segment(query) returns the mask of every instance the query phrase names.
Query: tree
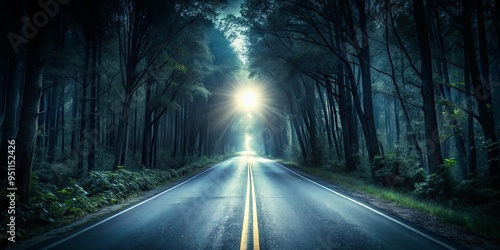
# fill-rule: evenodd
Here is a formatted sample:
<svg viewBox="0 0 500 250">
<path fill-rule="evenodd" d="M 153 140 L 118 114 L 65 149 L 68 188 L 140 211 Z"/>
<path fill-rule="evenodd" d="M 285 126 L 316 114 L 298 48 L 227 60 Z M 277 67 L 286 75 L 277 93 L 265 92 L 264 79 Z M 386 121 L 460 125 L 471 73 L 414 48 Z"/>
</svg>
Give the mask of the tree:
<svg viewBox="0 0 500 250">
<path fill-rule="evenodd" d="M 470 74 L 473 88 L 474 88 L 474 98 L 476 101 L 478 111 L 478 115 L 473 116 L 480 122 L 487 145 L 487 149 L 489 172 L 491 178 L 492 186 L 496 188 L 500 187 L 498 180 L 500 177 L 500 151 L 492 117 L 492 106 L 488 104 L 491 96 L 488 84 L 488 80 L 483 81 L 482 79 L 487 79 L 488 76 L 482 76 L 479 70 L 473 38 L 472 24 L 473 20 L 472 18 L 473 2 L 470 0 L 462 0 L 463 11 L 464 35 L 464 50 L 467 57 Z"/>
<path fill-rule="evenodd" d="M 16 138 L 16 159 L 19 181 L 19 193 L 20 201 L 27 204 L 31 193 L 31 176 L 37 136 L 38 118 L 42 89 L 43 74 L 44 70 L 46 45 L 49 25 L 38 27 L 38 33 L 31 39 L 27 46 L 26 66 L 25 77 L 25 83 L 18 130 L 19 131 Z M 30 11 L 27 16 L 32 16 L 39 11 L 43 11 L 36 1 L 29 1 Z"/>
<path fill-rule="evenodd" d="M 425 134 L 427 150 L 427 160 L 430 173 L 437 173 L 443 162 L 441 151 L 441 145 L 439 135 L 439 131 L 435 107 L 434 85 L 431 54 L 428 33 L 428 26 L 425 19 L 425 10 L 423 0 L 414 0 L 414 16 L 416 23 L 417 38 L 420 50 L 421 68 L 420 72 L 422 80 L 421 94 L 423 102 L 422 109 L 424 114 Z"/>
<path fill-rule="evenodd" d="M 19 113 L 19 105 L 21 86 L 23 82 L 22 79 L 24 47 L 17 49 L 23 49 L 16 52 L 11 44 L 5 44 L 4 48 L 8 48 L 6 52 L 8 59 L 7 79 L 4 88 L 5 104 L 3 117 L 2 138 L 0 145 L 0 167 L 7 167 L 8 141 L 13 140 L 16 138 Z M 23 16 L 23 7 L 20 1 L 9 2 L 10 6 L 4 6 L 5 10 L 9 9 L 10 13 L 5 13 L 6 20 L 4 20 L 7 28 L 10 32 L 14 31 L 18 34 L 20 34 L 22 23 L 21 21 Z M 1 175 L 3 177 L 7 171 L 3 171 Z"/>
<path fill-rule="evenodd" d="M 167 45 L 184 29 L 204 15 L 210 15 L 217 6 L 215 3 L 209 2 L 200 4 L 196 4 L 190 0 L 182 1 L 183 0 L 166 2 L 154 0 L 145 1 L 128 0 L 123 3 L 123 14 L 119 19 L 119 41 L 122 82 L 125 96 L 120 113 L 115 147 L 114 168 L 125 163 L 126 155 L 127 135 L 129 120 L 131 116 L 131 105 L 133 97 L 136 92 L 146 81 L 145 77 L 153 64 L 157 63 L 159 53 L 163 46 Z M 160 31 L 152 28 L 157 26 L 160 27 Z M 156 32 L 161 32 L 159 40 Z"/>
</svg>

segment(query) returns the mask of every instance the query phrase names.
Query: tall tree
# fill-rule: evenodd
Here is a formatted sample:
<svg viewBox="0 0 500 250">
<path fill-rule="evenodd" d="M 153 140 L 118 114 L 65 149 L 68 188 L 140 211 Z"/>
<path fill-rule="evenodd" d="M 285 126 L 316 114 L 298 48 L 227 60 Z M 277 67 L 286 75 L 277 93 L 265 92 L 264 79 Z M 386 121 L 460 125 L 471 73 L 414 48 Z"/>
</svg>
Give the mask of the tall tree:
<svg viewBox="0 0 500 250">
<path fill-rule="evenodd" d="M 0 143 L 0 167 L 7 167 L 8 163 L 7 158 L 9 141 L 16 139 L 18 121 L 19 119 L 19 104 L 21 88 L 23 81 L 22 77 L 23 65 L 23 56 L 25 52 L 25 48 L 12 43 L 5 46 L 7 49 L 6 53 L 8 56 L 7 67 L 7 74 L 4 89 L 5 102 L 3 117 L 2 139 Z M 9 9 L 10 13 L 5 13 L 5 20 L 1 21 L 7 24 L 6 26 L 9 32 L 14 32 L 20 35 L 22 24 L 22 18 L 24 14 L 22 2 L 18 1 L 11 1 L 2 5 L 11 5 L 9 6 L 4 6 L 6 10 Z M 8 171 L 4 171 L 0 175 L 3 178 Z"/>
<path fill-rule="evenodd" d="M 185 0 L 170 1 L 166 2 L 157 0 L 144 1 L 132 0 L 122 1 L 123 14 L 119 21 L 119 42 L 121 73 L 123 87 L 125 96 L 123 100 L 118 122 L 117 135 L 115 147 L 114 165 L 114 169 L 120 165 L 125 165 L 125 161 L 127 152 L 127 133 L 129 125 L 129 119 L 132 115 L 131 110 L 131 105 L 133 97 L 136 92 L 146 81 L 146 76 L 153 64 L 158 63 L 160 53 L 164 46 L 169 44 L 179 33 L 202 16 L 210 15 L 217 6 L 216 1 L 210 1 L 198 4 L 193 1 Z M 156 32 L 161 34 L 159 37 Z"/>
<path fill-rule="evenodd" d="M 491 179 L 492 186 L 496 188 L 500 188 L 500 183 L 498 180 L 500 177 L 500 151 L 492 117 L 492 106 L 488 104 L 488 101 L 491 96 L 489 92 L 489 86 L 487 86 L 488 81 L 482 81 L 483 77 L 480 72 L 473 39 L 475 37 L 473 33 L 472 24 L 473 23 L 472 12 L 474 8 L 472 0 L 462 0 L 464 31 L 464 50 L 468 60 L 468 69 L 470 73 L 472 85 L 474 89 L 474 98 L 476 101 L 478 113 L 475 117 L 479 122 L 482 128 L 484 136 L 486 141 L 488 158 L 489 172 Z"/>
<path fill-rule="evenodd" d="M 369 158 L 370 162 L 373 161 L 374 157 L 381 154 L 378 141 L 377 132 L 375 128 L 375 121 L 373 107 L 372 88 L 371 67 L 369 39 L 367 20 L 367 8 L 365 0 L 357 0 L 356 2 L 359 18 L 359 23 L 361 35 L 361 42 L 359 45 L 358 39 L 353 39 L 355 43 L 358 51 L 357 57 L 360 65 L 360 69 L 362 78 L 363 104 L 362 122 L 366 124 L 364 128 Z M 350 36 L 355 37 L 355 33 Z"/>
<path fill-rule="evenodd" d="M 19 181 L 19 193 L 20 201 L 24 203 L 28 203 L 31 191 L 31 176 L 34 158 L 37 134 L 39 109 L 42 92 L 42 84 L 45 61 L 45 55 L 49 24 L 38 26 L 38 32 L 30 40 L 27 46 L 26 66 L 25 77 L 25 85 L 19 123 L 18 132 L 16 139 L 16 159 Z M 43 11 L 37 1 L 29 1 L 29 11 L 28 16 L 32 17 L 35 13 Z"/>
<path fill-rule="evenodd" d="M 429 31 L 426 19 L 426 14 L 423 0 L 413 0 L 414 12 L 414 16 L 416 24 L 417 39 L 420 51 L 421 67 L 420 71 L 422 82 L 421 92 L 423 103 L 422 108 L 424 115 L 424 126 L 427 149 L 427 159 L 428 167 L 431 173 L 437 173 L 443 162 L 441 151 L 441 144 L 439 136 L 439 131 L 435 105 L 434 85 L 430 44 L 428 33 Z"/>
</svg>

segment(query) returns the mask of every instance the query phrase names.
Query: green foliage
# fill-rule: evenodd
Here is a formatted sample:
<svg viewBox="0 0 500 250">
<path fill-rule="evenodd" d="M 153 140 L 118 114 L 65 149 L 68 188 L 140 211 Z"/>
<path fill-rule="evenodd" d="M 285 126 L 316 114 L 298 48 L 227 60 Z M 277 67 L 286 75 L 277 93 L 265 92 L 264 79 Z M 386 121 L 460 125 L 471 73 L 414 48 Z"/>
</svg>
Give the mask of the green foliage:
<svg viewBox="0 0 500 250">
<path fill-rule="evenodd" d="M 465 82 L 461 82 L 463 81 L 459 82 L 452 82 L 450 85 L 453 87 L 462 89 L 465 88 Z"/>
<path fill-rule="evenodd" d="M 137 192 L 149 190 L 165 181 L 170 179 L 173 177 L 169 171 L 163 171 L 146 169 L 139 172 L 133 172 L 122 168 L 121 167 L 116 171 L 92 171 L 87 178 L 81 182 L 82 186 L 89 194 L 89 196 L 104 194 L 107 199 L 105 203 L 113 204 Z"/>
<path fill-rule="evenodd" d="M 425 180 L 415 183 L 414 184 L 415 189 L 413 193 L 419 197 L 435 199 L 433 198 L 447 198 L 451 197 L 451 182 L 450 171 L 456 164 L 456 159 L 452 158 L 446 158 L 444 164 L 439 167 L 437 172 L 426 176 Z"/>
<path fill-rule="evenodd" d="M 450 169 L 454 166 L 456 166 L 457 162 L 458 161 L 454 158 L 445 158 L 444 161 L 444 167 L 449 170 Z"/>
<path fill-rule="evenodd" d="M 481 206 L 496 201 L 500 201 L 500 191 L 491 190 L 487 182 L 482 181 L 474 178 L 469 180 L 464 180 L 459 183 L 456 186 L 454 191 L 455 203 L 463 205 L 474 206 Z"/>
<path fill-rule="evenodd" d="M 372 170 L 373 176 L 375 182 L 381 185 L 386 187 L 397 188 L 402 188 L 408 190 L 412 189 L 414 183 L 422 180 L 422 174 L 423 169 L 418 169 L 414 170 L 414 168 L 410 167 L 411 161 L 403 158 L 401 154 L 397 154 L 396 152 L 392 152 L 383 156 L 379 155 L 374 158 Z"/>
</svg>

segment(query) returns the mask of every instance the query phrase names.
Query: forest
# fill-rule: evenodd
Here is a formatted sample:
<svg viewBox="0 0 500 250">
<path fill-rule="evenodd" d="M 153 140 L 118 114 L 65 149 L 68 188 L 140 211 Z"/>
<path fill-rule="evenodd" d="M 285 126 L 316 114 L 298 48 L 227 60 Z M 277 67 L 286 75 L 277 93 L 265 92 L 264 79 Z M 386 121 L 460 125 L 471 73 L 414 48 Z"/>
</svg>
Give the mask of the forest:
<svg viewBox="0 0 500 250">
<path fill-rule="evenodd" d="M 0 101 L 0 180 L 2 205 L 8 203 L 8 188 L 16 187 L 17 209 L 24 219 L 18 222 L 19 227 L 32 228 L 45 226 L 62 216 L 76 216 L 118 202 L 129 194 L 159 185 L 168 179 L 181 176 L 243 150 L 255 150 L 260 156 L 292 162 L 311 168 L 366 179 L 375 185 L 411 195 L 415 198 L 470 208 L 497 221 L 500 204 L 500 148 L 498 141 L 500 128 L 500 39 L 500 3 L 493 0 L 422 0 L 402 1 L 380 0 L 247 0 L 243 1 L 195 0 L 114 0 L 98 1 L 76 0 L 27 0 L 1 2 Z M 260 105 L 253 110 L 239 111 L 233 97 L 242 88 L 254 88 Z M 235 13 L 225 13 L 228 4 L 242 4 Z M 3 232 L 9 219 L 5 216 L 0 227 Z"/>
<path fill-rule="evenodd" d="M 452 183 L 473 179 L 497 190 L 499 183 L 498 112 L 494 107 L 499 107 L 498 81 L 500 76 L 498 59 L 499 29 L 498 16 L 500 8 L 498 3 L 491 1 L 416 1 L 405 3 L 386 1 L 331 1 L 248 1 L 244 3 L 240 20 L 248 41 L 248 64 L 251 74 L 264 79 L 279 95 L 274 96 L 272 119 L 263 119 L 263 133 L 270 135 L 264 145 L 269 146 L 266 152 L 281 157 L 299 156 L 300 160 L 314 166 L 328 165 L 340 171 L 350 172 L 368 168 L 375 180 L 389 186 L 414 185 L 406 182 L 414 171 L 421 171 L 428 176 L 435 175 L 438 194 L 450 195 Z"/>
</svg>

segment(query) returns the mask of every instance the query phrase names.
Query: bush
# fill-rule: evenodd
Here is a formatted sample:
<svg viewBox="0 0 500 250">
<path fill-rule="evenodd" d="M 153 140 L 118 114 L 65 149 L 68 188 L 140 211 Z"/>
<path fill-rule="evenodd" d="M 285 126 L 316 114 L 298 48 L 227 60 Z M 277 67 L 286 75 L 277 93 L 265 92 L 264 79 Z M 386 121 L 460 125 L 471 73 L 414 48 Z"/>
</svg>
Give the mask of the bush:
<svg viewBox="0 0 500 250">
<path fill-rule="evenodd" d="M 439 197 L 444 198 L 450 198 L 450 191 L 449 174 L 445 171 L 440 171 L 437 173 L 431 174 L 426 176 L 425 180 L 421 182 L 414 183 L 415 190 L 413 191 L 417 196 L 425 198 L 431 198 L 431 199 Z"/>
<path fill-rule="evenodd" d="M 116 171 L 96 171 L 90 172 L 89 176 L 82 182 L 82 187 L 89 192 L 90 197 L 91 196 L 103 193 L 110 193 L 114 194 L 112 198 L 124 198 L 141 191 L 150 190 L 165 181 L 175 177 L 172 173 L 172 171 L 165 171 L 145 169 L 139 172 L 134 172 L 120 168 Z"/>
<path fill-rule="evenodd" d="M 383 156 L 375 156 L 374 160 L 372 164 L 372 175 L 376 183 L 386 187 L 397 188 L 401 188 L 411 190 L 413 189 L 413 184 L 416 178 L 418 178 L 419 171 L 410 171 L 408 166 L 409 162 L 394 153 L 390 153 Z"/>
<path fill-rule="evenodd" d="M 483 205 L 491 202 L 500 201 L 500 191 L 495 191 L 490 188 L 487 182 L 476 179 L 471 179 L 462 181 L 457 185 L 454 191 L 454 195 L 457 199 L 458 203 L 469 206 Z"/>
</svg>

